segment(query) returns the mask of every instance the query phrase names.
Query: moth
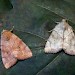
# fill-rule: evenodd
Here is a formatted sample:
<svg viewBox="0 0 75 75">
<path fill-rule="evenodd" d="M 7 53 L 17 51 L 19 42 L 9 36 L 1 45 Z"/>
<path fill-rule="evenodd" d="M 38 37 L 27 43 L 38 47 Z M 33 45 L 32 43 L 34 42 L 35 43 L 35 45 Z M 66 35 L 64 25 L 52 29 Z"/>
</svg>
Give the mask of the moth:
<svg viewBox="0 0 75 75">
<path fill-rule="evenodd" d="M 63 49 L 65 53 L 72 55 L 75 55 L 75 37 L 72 27 L 67 23 L 65 19 L 64 19 L 56 25 L 51 34 L 49 38 L 46 43 L 45 47 L 44 51 L 45 49 L 45 53 L 56 53 L 62 50 Z"/>
<path fill-rule="evenodd" d="M 17 36 L 10 31 L 6 30 L 3 30 L 1 34 L 1 54 L 3 63 L 6 69 L 7 69 L 14 65 L 17 61 L 18 60 L 22 60 L 32 57 L 32 53 L 28 46 Z"/>
</svg>

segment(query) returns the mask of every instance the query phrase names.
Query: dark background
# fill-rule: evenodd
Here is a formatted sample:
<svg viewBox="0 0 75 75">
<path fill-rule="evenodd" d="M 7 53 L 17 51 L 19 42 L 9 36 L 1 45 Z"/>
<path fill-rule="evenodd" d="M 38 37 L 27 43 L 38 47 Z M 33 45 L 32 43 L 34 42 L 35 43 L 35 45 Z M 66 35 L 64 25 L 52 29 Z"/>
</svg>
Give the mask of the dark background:
<svg viewBox="0 0 75 75">
<path fill-rule="evenodd" d="M 2 63 L 2 59 L 0 56 L 0 75 L 75 75 L 75 56 L 71 56 L 66 54 L 62 51 L 56 54 L 45 54 L 44 52 L 44 48 L 46 41 L 51 33 L 47 33 L 56 26 L 56 22 L 60 22 L 63 18 L 68 20 L 68 22 L 73 28 L 75 31 L 75 0 L 9 0 L 0 0 L 0 24 L 1 22 L 2 26 L 0 26 L 0 32 L 4 29 L 10 30 L 14 25 L 13 33 L 17 35 L 19 37 L 29 46 L 33 53 L 33 57 L 29 59 L 21 61 L 18 61 L 14 66 L 7 70 L 8 69 L 5 69 L 3 64 Z"/>
</svg>

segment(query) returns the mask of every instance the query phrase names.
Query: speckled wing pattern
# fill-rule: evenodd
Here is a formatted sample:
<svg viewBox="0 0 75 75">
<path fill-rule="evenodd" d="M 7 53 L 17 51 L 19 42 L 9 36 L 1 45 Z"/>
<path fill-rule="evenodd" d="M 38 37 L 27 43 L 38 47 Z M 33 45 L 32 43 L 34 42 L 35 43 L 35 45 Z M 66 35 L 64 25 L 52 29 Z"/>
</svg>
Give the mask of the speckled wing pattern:
<svg viewBox="0 0 75 75">
<path fill-rule="evenodd" d="M 75 36 L 72 28 L 68 23 L 64 22 L 65 28 L 64 34 L 64 38 L 63 42 L 64 40 L 63 45 L 63 49 L 65 52 L 66 53 L 71 55 L 75 55 Z"/>
<path fill-rule="evenodd" d="M 74 35 L 72 27 L 67 23 L 65 19 L 64 19 L 56 25 L 51 34 L 49 38 L 46 43 L 45 47 L 44 51 L 45 49 L 45 53 L 56 53 L 63 49 L 65 52 L 66 53 L 71 55 L 75 55 L 75 35 Z"/>
<path fill-rule="evenodd" d="M 32 53 L 30 49 L 28 47 L 19 37 L 7 30 L 3 30 L 1 34 L 1 50 L 2 60 L 5 67 L 6 68 L 8 69 L 9 68 L 14 65 L 17 61 L 18 60 L 22 60 L 32 57 Z"/>
</svg>

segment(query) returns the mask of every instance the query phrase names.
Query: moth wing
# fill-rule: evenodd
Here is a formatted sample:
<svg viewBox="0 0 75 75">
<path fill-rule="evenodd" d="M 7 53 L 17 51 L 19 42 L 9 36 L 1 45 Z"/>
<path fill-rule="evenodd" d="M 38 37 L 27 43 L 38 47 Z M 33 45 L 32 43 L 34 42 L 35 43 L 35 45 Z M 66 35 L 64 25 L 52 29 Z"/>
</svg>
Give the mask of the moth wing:
<svg viewBox="0 0 75 75">
<path fill-rule="evenodd" d="M 63 48 L 65 52 L 66 53 L 71 55 L 75 55 L 75 35 L 74 34 L 71 26 L 68 26 L 64 33 L 64 39 Z"/>
<path fill-rule="evenodd" d="M 7 30 L 3 30 L 3 32 L 1 34 L 1 51 L 2 59 L 3 63 L 6 68 L 10 68 L 12 66 L 16 63 L 17 59 L 26 59 L 31 57 L 32 55 L 32 53 L 26 44 L 19 38 L 14 34 Z"/>
<path fill-rule="evenodd" d="M 1 54 L 2 52 L 2 60 L 5 67 L 7 69 L 14 65 L 17 61 L 17 59 L 13 57 L 13 54 L 12 56 L 10 52 L 7 53 L 6 50 L 4 53 L 2 50 Z M 9 54 L 10 54 L 10 55 L 9 56 Z"/>
<path fill-rule="evenodd" d="M 19 59 L 20 60 L 26 59 L 32 57 L 32 53 L 28 46 L 19 38 L 14 34 L 12 34 L 10 41 L 11 42 L 15 42 L 13 43 L 14 45 L 12 47 L 12 52 L 15 58 Z"/>
<path fill-rule="evenodd" d="M 62 48 L 63 41 L 62 37 L 63 39 L 63 30 L 60 28 L 62 28 L 60 22 L 54 29 L 49 38 L 47 41 L 46 45 L 45 46 L 45 53 L 55 53 L 59 52 Z M 62 24 L 62 26 L 63 26 L 63 25 Z M 60 32 L 59 33 L 59 31 L 60 31 Z"/>
<path fill-rule="evenodd" d="M 1 35 L 1 54 L 3 63 L 6 69 L 7 67 L 7 69 L 14 65 L 17 61 L 16 57 L 15 59 L 14 57 L 11 50 L 11 45 L 10 47 L 9 42 L 7 42 L 2 34 Z"/>
</svg>

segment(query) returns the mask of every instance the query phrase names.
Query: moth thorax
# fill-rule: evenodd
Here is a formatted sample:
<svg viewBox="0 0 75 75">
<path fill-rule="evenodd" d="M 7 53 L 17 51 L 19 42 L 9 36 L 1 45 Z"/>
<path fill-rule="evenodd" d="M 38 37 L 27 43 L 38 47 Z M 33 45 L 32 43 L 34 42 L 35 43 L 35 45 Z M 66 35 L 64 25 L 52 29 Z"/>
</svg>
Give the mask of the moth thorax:
<svg viewBox="0 0 75 75">
<path fill-rule="evenodd" d="M 13 34 L 9 31 L 5 31 L 2 33 L 3 37 L 7 40 L 11 40 L 10 39 L 12 35 Z"/>
</svg>

